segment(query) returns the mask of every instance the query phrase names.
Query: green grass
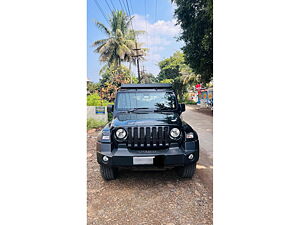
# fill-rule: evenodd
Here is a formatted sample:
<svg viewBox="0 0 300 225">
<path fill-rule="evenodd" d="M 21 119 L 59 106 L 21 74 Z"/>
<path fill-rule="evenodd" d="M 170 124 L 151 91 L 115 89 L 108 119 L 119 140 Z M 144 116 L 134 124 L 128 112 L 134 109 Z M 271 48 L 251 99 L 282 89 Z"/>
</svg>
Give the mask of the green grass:
<svg viewBox="0 0 300 225">
<path fill-rule="evenodd" d="M 191 100 L 185 100 L 183 101 L 179 101 L 180 104 L 182 104 L 182 103 L 187 105 L 191 104 L 189 105 L 195 105 L 198 103 Z"/>
<path fill-rule="evenodd" d="M 97 120 L 93 118 L 88 118 L 87 121 L 87 130 L 93 129 L 97 129 L 105 126 L 106 124 L 107 123 L 101 120 Z"/>
<path fill-rule="evenodd" d="M 183 102 L 185 103 L 183 104 L 189 104 L 196 105 L 198 103 L 191 100 L 187 100 Z"/>
</svg>

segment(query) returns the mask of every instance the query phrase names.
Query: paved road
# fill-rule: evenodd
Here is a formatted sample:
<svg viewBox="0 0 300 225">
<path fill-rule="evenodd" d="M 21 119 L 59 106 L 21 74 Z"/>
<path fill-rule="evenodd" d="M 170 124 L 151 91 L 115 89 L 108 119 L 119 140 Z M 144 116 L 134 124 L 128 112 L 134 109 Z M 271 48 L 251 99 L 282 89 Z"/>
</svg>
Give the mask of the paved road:
<svg viewBox="0 0 300 225">
<path fill-rule="evenodd" d="M 212 156 L 212 144 L 208 143 L 212 138 L 212 129 L 211 131 L 212 118 L 202 114 L 187 107 L 187 111 L 183 115 L 186 120 L 196 129 L 202 139 L 211 138 L 206 140 L 202 140 L 201 153 L 201 159 L 198 163 L 196 173 L 192 179 L 182 179 L 177 177 L 174 170 L 164 171 L 134 171 L 126 170 L 120 171 L 119 179 L 107 182 L 101 178 L 98 164 L 96 160 L 96 138 L 99 132 L 89 133 L 87 137 L 87 142 L 88 146 L 87 153 L 87 185 L 88 225 L 116 224 L 125 225 L 139 224 L 168 225 L 195 225 L 212 225 L 212 211 L 213 207 L 212 194 L 212 161 L 208 156 Z"/>
<path fill-rule="evenodd" d="M 206 187 L 212 195 L 213 183 L 213 116 L 198 111 L 197 106 L 186 106 L 187 111 L 183 113 L 182 116 L 185 121 L 192 126 L 195 131 L 197 132 L 200 140 L 200 159 L 197 166 L 199 175 L 202 182 Z"/>
<path fill-rule="evenodd" d="M 196 130 L 199 136 L 201 143 L 201 150 L 205 152 L 208 155 L 210 159 L 213 159 L 213 117 L 210 115 L 199 112 L 200 110 L 197 109 L 197 106 L 186 106 L 187 111 L 182 114 L 184 120 L 192 126 L 194 130 Z"/>
</svg>

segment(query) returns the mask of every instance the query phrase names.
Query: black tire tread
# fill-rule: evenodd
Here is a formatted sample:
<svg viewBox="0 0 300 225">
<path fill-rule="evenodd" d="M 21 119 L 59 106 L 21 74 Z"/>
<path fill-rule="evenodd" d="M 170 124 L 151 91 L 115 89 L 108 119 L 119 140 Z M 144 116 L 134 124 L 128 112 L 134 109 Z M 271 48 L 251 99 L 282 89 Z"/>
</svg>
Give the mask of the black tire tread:
<svg viewBox="0 0 300 225">
<path fill-rule="evenodd" d="M 194 164 L 185 165 L 187 166 L 177 168 L 177 174 L 182 178 L 192 178 L 195 172 L 196 168 L 196 163 L 192 163 Z"/>
<path fill-rule="evenodd" d="M 117 168 L 113 168 L 105 165 L 100 164 L 100 169 L 102 178 L 105 180 L 112 180 L 116 179 L 117 175 Z"/>
</svg>

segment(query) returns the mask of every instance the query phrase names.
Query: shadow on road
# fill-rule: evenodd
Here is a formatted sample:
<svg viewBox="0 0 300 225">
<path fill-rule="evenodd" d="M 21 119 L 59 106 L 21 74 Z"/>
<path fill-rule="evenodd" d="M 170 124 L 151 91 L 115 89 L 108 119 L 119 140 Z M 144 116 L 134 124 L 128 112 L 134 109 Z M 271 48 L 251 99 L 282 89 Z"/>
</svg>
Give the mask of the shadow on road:
<svg viewBox="0 0 300 225">
<path fill-rule="evenodd" d="M 107 184 L 112 182 L 118 184 L 122 185 L 122 187 L 127 188 L 133 188 L 131 187 L 138 188 L 147 189 L 166 188 L 164 187 L 175 188 L 180 182 L 180 186 L 185 186 L 184 184 L 188 185 L 194 180 L 198 178 L 188 179 L 184 179 L 177 176 L 175 169 L 171 169 L 163 171 L 152 171 L 148 170 L 144 171 L 138 170 L 120 169 L 118 179 L 113 181 L 105 182 Z M 120 186 L 116 186 L 117 190 Z"/>
</svg>

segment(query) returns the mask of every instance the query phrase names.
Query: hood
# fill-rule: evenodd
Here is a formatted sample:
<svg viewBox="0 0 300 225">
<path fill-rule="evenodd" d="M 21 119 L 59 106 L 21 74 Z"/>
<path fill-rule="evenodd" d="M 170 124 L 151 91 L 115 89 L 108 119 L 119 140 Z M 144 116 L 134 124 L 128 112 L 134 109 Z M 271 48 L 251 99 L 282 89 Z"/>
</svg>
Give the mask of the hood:
<svg viewBox="0 0 300 225">
<path fill-rule="evenodd" d="M 173 125 L 177 125 L 181 126 L 182 122 L 180 117 L 178 113 L 170 112 L 152 113 L 154 112 L 142 112 L 144 113 L 138 112 L 140 113 L 121 113 L 117 114 L 115 118 L 112 121 L 111 125 L 114 127 L 123 127 L 130 126 L 128 127 L 137 126 L 162 126 Z"/>
</svg>

